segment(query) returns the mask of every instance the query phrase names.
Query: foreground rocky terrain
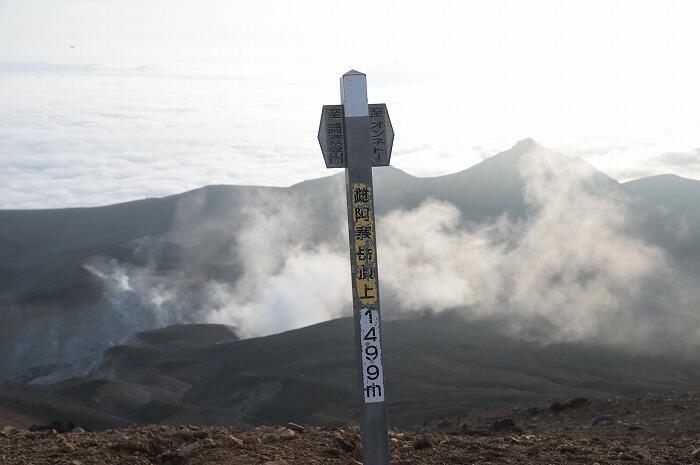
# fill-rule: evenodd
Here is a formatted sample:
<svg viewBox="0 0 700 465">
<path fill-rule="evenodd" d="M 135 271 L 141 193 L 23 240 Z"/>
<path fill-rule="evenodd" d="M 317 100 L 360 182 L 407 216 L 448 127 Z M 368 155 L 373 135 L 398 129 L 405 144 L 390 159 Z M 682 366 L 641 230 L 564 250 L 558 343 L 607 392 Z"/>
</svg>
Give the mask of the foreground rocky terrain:
<svg viewBox="0 0 700 465">
<path fill-rule="evenodd" d="M 666 465 L 700 463 L 700 393 L 671 393 L 588 401 L 582 398 L 553 404 L 548 407 L 495 412 L 473 412 L 462 417 L 402 430 L 392 430 L 390 434 L 392 460 L 395 465 L 424 464 L 622 464 L 637 463 Z M 164 426 L 131 427 L 101 432 L 85 432 L 78 426 L 71 432 L 61 433 L 53 429 L 33 432 L 6 426 L 0 434 L 0 462 L 4 465 L 24 465 L 59 464 L 72 465 L 109 464 L 138 465 L 261 464 L 274 465 L 297 464 L 353 464 L 361 461 L 358 429 L 354 426 L 332 427 L 305 427 L 292 423 L 279 427 L 260 427 L 246 432 L 226 427 Z"/>
</svg>

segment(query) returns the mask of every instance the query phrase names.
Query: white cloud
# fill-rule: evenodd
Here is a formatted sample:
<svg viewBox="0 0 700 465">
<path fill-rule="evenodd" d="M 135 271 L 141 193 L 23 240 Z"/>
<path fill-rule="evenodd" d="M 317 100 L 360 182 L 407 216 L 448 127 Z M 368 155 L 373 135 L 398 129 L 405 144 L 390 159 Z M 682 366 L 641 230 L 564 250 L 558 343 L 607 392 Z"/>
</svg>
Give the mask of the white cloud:
<svg viewBox="0 0 700 465">
<path fill-rule="evenodd" d="M 700 87 L 700 31 L 693 20 L 700 15 L 698 2 L 587 2 L 563 1 L 445 2 L 438 8 L 423 2 L 313 2 L 280 5 L 269 1 L 222 2 L 189 0 L 141 2 L 10 0 L 0 4 L 0 179 L 0 208 L 31 208 L 103 204 L 146 196 L 169 194 L 210 183 L 286 185 L 325 174 L 315 138 L 321 104 L 338 102 L 338 75 L 352 67 L 368 73 L 370 100 L 388 102 L 396 133 L 394 165 L 419 176 L 457 172 L 527 136 L 564 153 L 580 153 L 595 166 L 620 179 L 669 171 L 695 178 L 699 172 L 687 164 L 653 158 L 665 153 L 687 153 L 700 147 Z"/>
</svg>

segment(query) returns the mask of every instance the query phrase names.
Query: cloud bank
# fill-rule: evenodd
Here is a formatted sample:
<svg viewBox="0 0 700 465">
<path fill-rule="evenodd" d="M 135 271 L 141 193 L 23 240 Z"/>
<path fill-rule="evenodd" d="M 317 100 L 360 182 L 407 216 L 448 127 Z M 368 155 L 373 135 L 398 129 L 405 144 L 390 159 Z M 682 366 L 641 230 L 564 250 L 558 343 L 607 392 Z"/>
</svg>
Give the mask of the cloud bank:
<svg viewBox="0 0 700 465">
<path fill-rule="evenodd" d="M 84 64 L 0 63 L 0 184 L 1 209 L 56 208 L 100 205 L 173 194 L 211 184 L 262 185 L 286 186 L 326 174 L 316 139 L 321 105 L 338 101 L 336 78 L 345 68 L 329 71 L 328 64 L 299 74 L 270 65 L 112 66 Z M 384 66 L 370 70 L 372 101 L 387 101 L 397 135 L 392 164 L 420 176 L 447 174 L 464 169 L 509 146 L 513 141 L 534 135 L 542 143 L 582 157 L 601 170 L 621 180 L 669 172 L 692 178 L 700 178 L 694 150 L 699 144 L 692 118 L 684 121 L 689 127 L 686 137 L 669 136 L 662 127 L 678 115 L 674 111 L 644 125 L 634 137 L 620 138 L 615 125 L 600 122 L 600 110 L 587 117 L 589 133 L 568 134 L 572 126 L 554 110 L 538 114 L 539 105 L 512 105 L 528 93 L 500 94 L 508 85 L 499 86 L 499 92 L 483 92 L 484 81 L 467 86 L 464 73 L 417 76 L 415 68 L 407 73 L 387 74 Z M 455 104 L 454 87 L 475 92 L 465 99 L 479 112 L 463 113 Z M 508 125 L 509 121 L 540 121 L 535 126 Z M 503 108 L 520 108 L 523 114 L 503 115 Z M 403 85 L 396 85 L 396 76 L 412 77 Z M 604 135 L 590 136 L 599 125 Z M 630 114 L 616 115 L 627 122 Z M 576 107 L 568 104 L 561 111 Z"/>
</svg>

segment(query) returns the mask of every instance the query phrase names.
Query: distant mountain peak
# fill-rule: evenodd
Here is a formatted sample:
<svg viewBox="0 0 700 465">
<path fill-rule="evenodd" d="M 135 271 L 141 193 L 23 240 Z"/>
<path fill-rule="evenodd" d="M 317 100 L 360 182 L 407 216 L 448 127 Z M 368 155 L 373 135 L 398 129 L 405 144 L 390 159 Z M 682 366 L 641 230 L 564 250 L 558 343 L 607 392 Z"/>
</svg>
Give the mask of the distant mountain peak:
<svg viewBox="0 0 700 465">
<path fill-rule="evenodd" d="M 664 180 L 672 180 L 676 181 L 681 180 L 690 180 L 692 179 L 682 177 L 676 174 L 670 173 L 661 173 L 663 174 L 652 175 L 636 179 L 629 182 L 642 182 L 640 181 L 649 182 L 654 182 Z"/>
<path fill-rule="evenodd" d="M 474 166 L 474 167 L 485 164 L 485 166 L 498 165 L 502 169 L 504 168 L 504 164 L 514 168 L 517 164 L 523 155 L 536 149 L 542 149 L 548 153 L 552 151 L 537 144 L 533 138 L 525 138 L 517 142 L 510 148 L 485 159 L 479 164 Z"/>
<path fill-rule="evenodd" d="M 536 147 L 538 147 L 538 145 L 534 139 L 528 137 L 520 140 L 513 146 L 513 149 L 516 149 L 520 151 L 528 151 Z"/>
</svg>

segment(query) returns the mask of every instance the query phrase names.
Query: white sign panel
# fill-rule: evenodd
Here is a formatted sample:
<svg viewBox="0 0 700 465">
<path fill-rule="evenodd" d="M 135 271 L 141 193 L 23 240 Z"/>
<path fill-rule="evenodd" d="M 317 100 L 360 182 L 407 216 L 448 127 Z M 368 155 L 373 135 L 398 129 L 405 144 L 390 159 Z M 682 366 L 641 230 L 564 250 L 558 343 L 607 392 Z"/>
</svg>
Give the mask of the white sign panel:
<svg viewBox="0 0 700 465">
<path fill-rule="evenodd" d="M 381 347 L 380 319 L 378 310 L 374 308 L 362 308 L 360 311 L 360 319 L 361 353 L 362 360 L 364 397 L 365 403 L 384 402 L 384 390 L 383 369 Z"/>
</svg>

